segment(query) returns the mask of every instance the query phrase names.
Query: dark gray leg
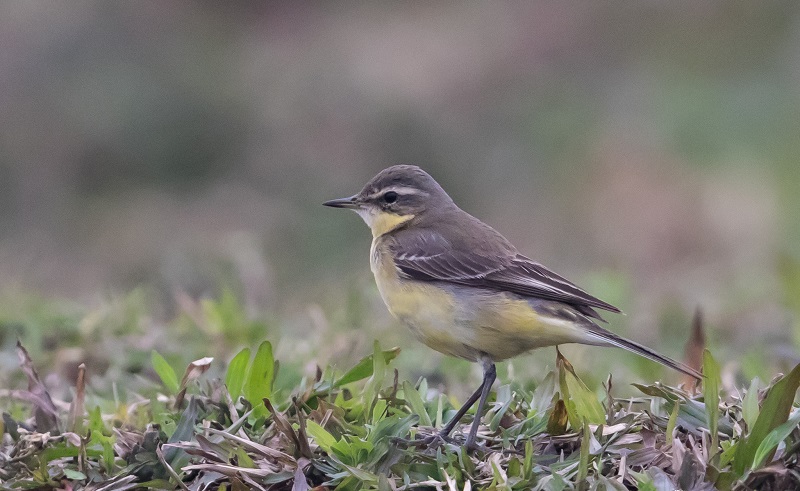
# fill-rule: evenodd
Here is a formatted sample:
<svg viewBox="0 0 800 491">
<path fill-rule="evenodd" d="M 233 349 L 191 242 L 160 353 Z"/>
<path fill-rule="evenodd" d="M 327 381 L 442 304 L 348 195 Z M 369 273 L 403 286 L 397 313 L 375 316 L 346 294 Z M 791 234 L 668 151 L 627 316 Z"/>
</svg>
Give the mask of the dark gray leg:
<svg viewBox="0 0 800 491">
<path fill-rule="evenodd" d="M 423 439 L 413 441 L 409 441 L 399 438 L 395 438 L 394 441 L 408 446 L 421 447 L 426 447 L 436 442 L 440 443 L 444 441 L 449 441 L 449 435 L 454 429 L 467 412 L 475 403 L 480 398 L 478 409 L 469 434 L 465 444 L 469 450 L 476 448 L 475 441 L 478 427 L 479 427 L 485 403 L 491 388 L 496 378 L 496 368 L 494 363 L 486 357 L 479 360 L 483 369 L 483 381 L 476 391 L 472 394 L 442 430 L 433 435 Z"/>
<path fill-rule="evenodd" d="M 461 407 L 454 416 L 443 429 L 439 431 L 439 436 L 445 438 L 450 434 L 467 412 L 475 403 L 478 400 L 482 393 L 485 382 L 485 375 L 483 382 Z"/>
<path fill-rule="evenodd" d="M 492 386 L 496 378 L 496 366 L 492 361 L 486 358 L 481 358 L 481 362 L 484 374 L 478 406 L 470 431 L 465 444 L 468 449 L 475 449 L 475 442 L 477 433 L 483 413 L 486 401 Z"/>
</svg>

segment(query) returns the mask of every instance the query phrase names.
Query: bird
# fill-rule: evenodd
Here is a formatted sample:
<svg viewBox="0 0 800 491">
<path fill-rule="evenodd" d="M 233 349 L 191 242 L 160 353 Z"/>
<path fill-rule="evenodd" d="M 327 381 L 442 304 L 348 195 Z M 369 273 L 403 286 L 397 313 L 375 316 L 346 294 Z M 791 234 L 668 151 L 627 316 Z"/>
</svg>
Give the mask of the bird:
<svg viewBox="0 0 800 491">
<path fill-rule="evenodd" d="M 621 314 L 620 309 L 588 293 L 570 281 L 522 254 L 499 232 L 460 208 L 432 176 L 418 166 L 401 164 L 385 168 L 365 184 L 360 192 L 350 197 L 325 201 L 324 206 L 354 210 L 371 229 L 370 266 L 380 294 L 389 312 L 412 332 L 419 341 L 441 353 L 479 363 L 483 372 L 482 383 L 444 427 L 433 436 L 440 441 L 451 441 L 449 436 L 469 409 L 478 401 L 477 411 L 464 444 L 470 450 L 478 448 L 476 438 L 486 401 L 496 377 L 496 363 L 539 348 L 570 343 L 623 348 L 700 380 L 702 375 L 695 370 L 634 341 L 622 337 L 599 325 L 604 321 L 598 310 Z M 430 445 L 434 437 L 422 442 Z"/>
</svg>

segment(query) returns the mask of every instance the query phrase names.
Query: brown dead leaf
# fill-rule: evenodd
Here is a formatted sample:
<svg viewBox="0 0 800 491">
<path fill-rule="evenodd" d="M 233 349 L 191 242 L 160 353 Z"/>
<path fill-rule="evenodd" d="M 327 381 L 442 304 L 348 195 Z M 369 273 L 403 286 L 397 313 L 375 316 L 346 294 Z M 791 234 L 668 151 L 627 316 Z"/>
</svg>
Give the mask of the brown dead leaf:
<svg viewBox="0 0 800 491">
<path fill-rule="evenodd" d="M 72 432 L 81 432 L 82 420 L 84 411 L 85 395 L 85 379 L 86 367 L 85 363 L 81 363 L 78 367 L 78 371 L 76 383 L 76 394 L 70 405 L 69 420 L 69 427 Z"/>
<path fill-rule="evenodd" d="M 706 346 L 706 340 L 702 309 L 697 308 L 693 317 L 691 335 L 686 344 L 684 350 L 684 360 L 687 366 L 699 372 L 702 368 L 703 362 L 703 352 Z M 691 388 L 697 385 L 696 380 L 692 376 L 684 375 L 683 380 L 684 387 Z"/>
<path fill-rule="evenodd" d="M 547 432 L 552 435 L 560 435 L 566 432 L 568 420 L 568 415 L 565 403 L 562 399 L 558 399 L 555 404 L 552 412 L 549 417 L 547 425 Z"/>
<path fill-rule="evenodd" d="M 57 409 L 44 385 L 41 381 L 33 365 L 33 363 L 27 351 L 18 340 L 16 347 L 18 357 L 20 365 L 28 380 L 28 395 L 27 399 L 34 404 L 34 415 L 37 427 L 37 431 L 44 433 L 51 432 L 58 433 L 58 414 Z"/>
<path fill-rule="evenodd" d="M 296 449 L 300 449 L 300 441 L 297 434 L 288 420 L 285 415 L 276 410 L 269 399 L 265 398 L 262 400 L 269 411 L 278 430 L 293 444 Z"/>
<path fill-rule="evenodd" d="M 270 458 L 292 469 L 296 468 L 297 462 L 293 457 L 283 452 L 237 436 L 223 431 L 212 428 L 207 428 L 206 431 L 212 434 L 221 436 L 226 439 L 240 444 L 246 450 L 256 453 L 262 456 Z"/>
<path fill-rule="evenodd" d="M 209 369 L 213 359 L 212 357 L 205 357 L 194 361 L 189 364 L 186 369 L 180 384 L 180 390 L 175 399 L 174 407 L 177 409 L 182 407 L 185 396 L 187 385 L 189 381 L 197 379 Z"/>
</svg>

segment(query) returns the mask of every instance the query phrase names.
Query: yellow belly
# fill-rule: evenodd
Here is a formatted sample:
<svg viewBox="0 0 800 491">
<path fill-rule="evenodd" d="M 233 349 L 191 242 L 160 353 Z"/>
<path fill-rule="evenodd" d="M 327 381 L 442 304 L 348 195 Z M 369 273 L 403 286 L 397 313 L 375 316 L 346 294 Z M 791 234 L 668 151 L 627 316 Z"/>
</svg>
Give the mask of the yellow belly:
<svg viewBox="0 0 800 491">
<path fill-rule="evenodd" d="M 575 342 L 596 344 L 581 327 L 568 320 L 540 314 L 524 299 L 515 295 L 444 284 L 401 279 L 389 254 L 376 250 L 375 241 L 371 253 L 371 266 L 380 293 L 391 314 L 409 328 L 417 339 L 433 349 L 446 354 L 471 360 L 475 360 L 484 355 L 496 361 L 506 359 L 539 347 Z"/>
</svg>

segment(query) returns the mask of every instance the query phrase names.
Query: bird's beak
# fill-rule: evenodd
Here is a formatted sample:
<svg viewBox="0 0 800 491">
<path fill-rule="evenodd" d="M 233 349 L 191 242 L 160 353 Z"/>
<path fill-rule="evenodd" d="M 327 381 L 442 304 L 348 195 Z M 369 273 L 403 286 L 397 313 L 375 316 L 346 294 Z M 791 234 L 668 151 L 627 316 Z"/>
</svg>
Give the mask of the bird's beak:
<svg viewBox="0 0 800 491">
<path fill-rule="evenodd" d="M 352 197 L 336 199 L 324 202 L 322 205 L 337 208 L 357 209 L 360 208 L 360 204 L 357 200 L 357 194 Z"/>
</svg>

